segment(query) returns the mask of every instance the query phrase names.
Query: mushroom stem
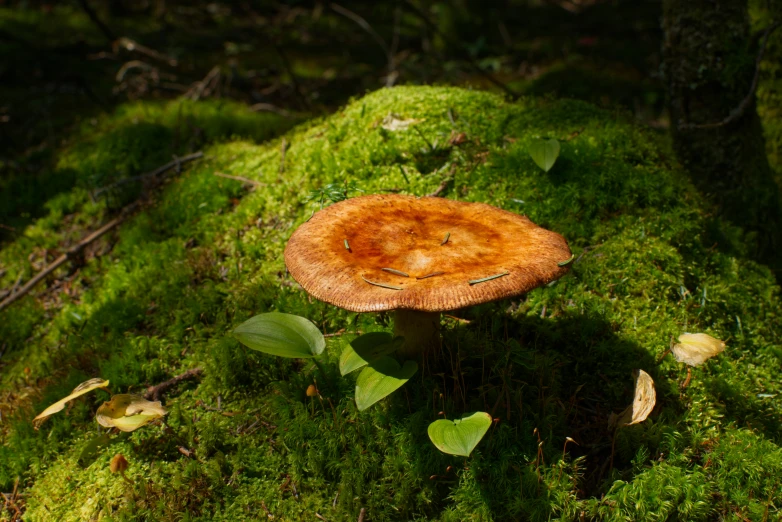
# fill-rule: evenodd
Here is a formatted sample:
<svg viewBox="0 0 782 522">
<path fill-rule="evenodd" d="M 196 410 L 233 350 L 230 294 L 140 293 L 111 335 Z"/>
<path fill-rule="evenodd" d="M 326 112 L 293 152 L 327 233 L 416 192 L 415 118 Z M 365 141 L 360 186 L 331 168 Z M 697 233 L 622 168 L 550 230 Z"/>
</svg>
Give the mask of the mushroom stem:
<svg viewBox="0 0 782 522">
<path fill-rule="evenodd" d="M 394 329 L 394 335 L 405 337 L 405 342 L 398 351 L 401 356 L 416 360 L 422 359 L 425 354 L 436 349 L 440 342 L 440 312 L 427 312 L 412 310 L 395 310 Z"/>
</svg>

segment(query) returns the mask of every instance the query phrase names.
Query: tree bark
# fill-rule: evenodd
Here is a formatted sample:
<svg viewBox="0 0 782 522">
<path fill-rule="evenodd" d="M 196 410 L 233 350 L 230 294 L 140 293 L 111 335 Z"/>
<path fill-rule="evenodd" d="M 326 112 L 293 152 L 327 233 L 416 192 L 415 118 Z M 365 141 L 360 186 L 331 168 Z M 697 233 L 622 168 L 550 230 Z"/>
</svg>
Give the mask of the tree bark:
<svg viewBox="0 0 782 522">
<path fill-rule="evenodd" d="M 716 203 L 723 217 L 744 228 L 755 258 L 769 264 L 777 271 L 781 262 L 773 260 L 774 249 L 780 244 L 779 226 L 782 222 L 779 191 L 766 155 L 761 123 L 756 110 L 754 94 L 756 62 L 759 41 L 752 38 L 746 0 L 664 0 L 664 72 L 668 87 L 671 127 L 674 149 L 680 161 L 689 172 L 696 186 Z"/>
</svg>

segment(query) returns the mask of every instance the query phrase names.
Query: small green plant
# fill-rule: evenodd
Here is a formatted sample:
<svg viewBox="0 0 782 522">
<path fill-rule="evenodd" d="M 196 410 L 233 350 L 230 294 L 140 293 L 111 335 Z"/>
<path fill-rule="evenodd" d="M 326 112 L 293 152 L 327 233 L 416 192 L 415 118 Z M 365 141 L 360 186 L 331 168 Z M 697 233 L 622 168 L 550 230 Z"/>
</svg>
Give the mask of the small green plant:
<svg viewBox="0 0 782 522">
<path fill-rule="evenodd" d="M 317 201 L 321 210 L 324 206 L 324 202 L 330 202 L 326 204 L 336 203 L 343 200 L 348 199 L 350 192 L 363 192 L 354 182 L 345 180 L 344 183 L 334 183 L 328 184 L 318 189 L 310 191 L 310 195 L 306 198 L 306 202 L 313 201 Z"/>
<path fill-rule="evenodd" d="M 473 412 L 455 420 L 441 419 L 430 424 L 428 428 L 428 435 L 433 444 L 441 451 L 445 453 L 460 456 L 468 457 L 489 429 L 492 423 L 492 416 L 485 412 Z"/>
<path fill-rule="evenodd" d="M 387 355 L 397 350 L 405 342 L 403 337 L 394 337 L 390 334 L 385 332 L 369 332 L 354 339 L 347 348 L 343 350 L 339 362 L 340 375 L 345 376 L 353 371 L 363 367 L 379 357 Z"/>
<path fill-rule="evenodd" d="M 361 369 L 356 381 L 355 398 L 357 409 L 363 411 L 390 395 L 407 383 L 418 370 L 418 364 L 410 359 L 401 363 L 391 356 L 404 344 L 404 338 L 384 332 L 369 332 L 356 338 L 343 351 L 339 360 L 340 373 L 344 376 L 354 371 Z M 307 318 L 285 313 L 271 312 L 255 316 L 238 326 L 233 332 L 236 339 L 249 348 L 271 355 L 294 358 L 317 358 L 325 349 L 325 340 L 321 332 Z M 484 412 L 475 412 L 455 421 L 439 419 L 429 426 L 429 436 L 436 447 L 445 453 L 468 457 L 491 426 L 491 416 Z M 312 384 L 307 391 L 308 396 L 317 396 L 317 388 Z M 326 376 L 316 359 L 316 364 Z"/>
<path fill-rule="evenodd" d="M 355 397 L 358 410 L 362 411 L 394 392 L 403 385 L 417 372 L 418 366 L 415 361 L 406 361 L 401 366 L 398 361 L 388 356 L 383 356 L 371 362 L 360 373 L 356 383 L 356 392 Z"/>
<path fill-rule="evenodd" d="M 560 146 L 559 141 L 553 138 L 546 139 L 542 138 L 536 138 L 531 141 L 528 150 L 530 155 L 534 162 L 545 172 L 549 172 L 554 165 L 560 153 Z"/>
<path fill-rule="evenodd" d="M 234 330 L 234 334 L 237 339 L 249 348 L 272 355 L 290 358 L 314 358 L 321 354 L 325 347 L 325 340 L 319 330 L 309 321 L 302 317 L 290 314 L 273 312 L 258 315 L 244 322 Z"/>
</svg>

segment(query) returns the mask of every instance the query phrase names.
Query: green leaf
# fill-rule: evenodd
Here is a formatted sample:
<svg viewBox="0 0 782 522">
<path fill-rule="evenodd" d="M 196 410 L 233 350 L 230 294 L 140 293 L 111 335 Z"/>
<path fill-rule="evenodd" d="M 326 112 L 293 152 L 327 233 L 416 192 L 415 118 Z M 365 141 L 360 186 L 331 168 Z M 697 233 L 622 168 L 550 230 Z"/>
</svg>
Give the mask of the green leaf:
<svg viewBox="0 0 782 522">
<path fill-rule="evenodd" d="M 555 138 L 546 139 L 538 138 L 531 141 L 528 150 L 530 155 L 534 162 L 543 170 L 547 172 L 553 167 L 560 152 L 560 144 Z"/>
<path fill-rule="evenodd" d="M 101 450 L 116 441 L 118 440 L 113 438 L 107 433 L 103 433 L 93 438 L 85 444 L 81 451 L 77 460 L 78 464 L 83 468 L 87 467 L 96 460 Z"/>
<path fill-rule="evenodd" d="M 430 424 L 428 428 L 428 434 L 430 439 L 439 450 L 447 454 L 468 457 L 487 432 L 492 423 L 492 418 L 490 414 L 485 412 L 475 412 L 471 414 L 466 414 L 459 419 L 453 420 L 440 419 Z"/>
<path fill-rule="evenodd" d="M 313 323 L 305 318 L 290 314 L 274 312 L 258 315 L 244 322 L 233 331 L 234 336 L 243 344 L 252 349 L 276 356 L 294 358 L 312 358 L 322 353 L 325 348 L 325 340 L 322 334 Z"/>
<path fill-rule="evenodd" d="M 394 338 L 391 334 L 383 332 L 369 332 L 354 339 L 347 348 L 344 349 L 340 357 L 339 366 L 342 377 L 343 376 L 370 363 L 381 356 L 387 355 L 395 351 L 404 343 L 404 337 L 398 337 Z"/>
<path fill-rule="evenodd" d="M 362 370 L 357 379 L 355 397 L 358 410 L 362 411 L 392 393 L 407 382 L 417 372 L 417 363 L 413 361 L 406 361 L 402 367 L 392 357 L 382 356 L 371 363 Z"/>
</svg>

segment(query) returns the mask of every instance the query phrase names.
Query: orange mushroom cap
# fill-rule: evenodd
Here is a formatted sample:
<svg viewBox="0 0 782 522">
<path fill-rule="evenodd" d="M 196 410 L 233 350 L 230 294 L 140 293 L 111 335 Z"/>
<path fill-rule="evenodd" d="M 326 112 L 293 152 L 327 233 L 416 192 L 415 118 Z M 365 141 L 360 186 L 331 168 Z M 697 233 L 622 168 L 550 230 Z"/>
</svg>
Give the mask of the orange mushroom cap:
<svg viewBox="0 0 782 522">
<path fill-rule="evenodd" d="M 399 195 L 368 195 L 339 202 L 320 211 L 296 230 L 288 242 L 284 254 L 286 264 L 292 276 L 308 293 L 321 300 L 351 311 L 364 312 L 403 309 L 435 312 L 451 310 L 519 295 L 559 278 L 569 269 L 558 264 L 571 258 L 570 250 L 563 236 L 537 226 L 526 217 L 485 204 L 461 202 L 434 197 L 418 197 Z M 504 274 L 480 283 L 475 281 Z"/>
</svg>

